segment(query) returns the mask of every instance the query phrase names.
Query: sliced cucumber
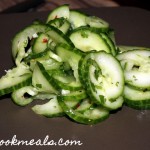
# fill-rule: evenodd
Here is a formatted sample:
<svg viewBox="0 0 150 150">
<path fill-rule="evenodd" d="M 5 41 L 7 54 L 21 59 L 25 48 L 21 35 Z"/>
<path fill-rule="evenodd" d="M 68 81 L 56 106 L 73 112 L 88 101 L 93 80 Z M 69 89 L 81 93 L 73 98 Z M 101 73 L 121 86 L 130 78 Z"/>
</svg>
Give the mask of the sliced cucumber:
<svg viewBox="0 0 150 150">
<path fill-rule="evenodd" d="M 46 103 L 45 104 L 37 105 L 33 106 L 32 109 L 36 114 L 38 114 L 48 117 L 59 117 L 64 115 L 63 111 L 58 102 L 57 97 L 56 95 L 51 95 L 51 96 L 50 100 Z"/>
<path fill-rule="evenodd" d="M 26 58 L 26 53 L 25 49 L 27 46 L 29 42 L 29 39 L 30 41 L 33 37 L 35 33 L 36 34 L 40 32 L 46 32 L 48 29 L 49 28 L 45 25 L 38 24 L 35 24 L 31 25 L 27 27 L 23 30 L 21 31 L 17 34 L 16 35 L 13 39 L 12 44 L 12 54 L 16 64 L 19 65 L 17 64 L 21 64 L 20 63 L 25 56 Z"/>
<path fill-rule="evenodd" d="M 48 22 L 47 24 L 48 24 L 55 27 L 61 31 L 65 34 L 67 33 L 70 28 L 71 24 L 70 23 L 67 19 L 63 18 L 55 18 L 55 19 Z"/>
<path fill-rule="evenodd" d="M 143 104 L 145 105 L 139 104 L 139 105 L 131 103 L 126 100 L 125 103 L 128 107 L 130 107 L 134 109 L 143 110 L 149 110 L 150 108 L 150 104 L 145 104 L 147 105 Z"/>
<path fill-rule="evenodd" d="M 38 93 L 36 89 L 37 88 L 35 88 L 32 86 L 25 86 L 21 88 L 19 88 L 19 89 L 14 91 L 11 96 L 12 96 L 12 98 L 13 102 L 17 104 L 17 105 L 24 106 L 32 102 L 33 101 L 33 97 Z"/>
<path fill-rule="evenodd" d="M 109 28 L 109 23 L 102 19 L 98 17 L 94 16 L 90 16 L 86 17 L 86 20 L 85 20 L 87 24 L 91 27 L 100 28 Z"/>
<path fill-rule="evenodd" d="M 150 77 L 149 79 L 150 73 L 150 51 L 148 50 L 129 50 L 131 51 L 127 51 L 118 55 L 117 58 L 121 63 L 121 64 L 124 69 L 125 82 L 129 85 L 140 89 L 150 89 Z"/>
<path fill-rule="evenodd" d="M 11 93 L 12 92 L 22 87 L 26 86 L 31 85 L 31 74 L 23 74 L 23 75 L 12 78 L 7 78 L 9 77 L 5 78 L 1 78 L 0 81 L 1 85 L 0 83 L 0 96 Z"/>
<path fill-rule="evenodd" d="M 55 79 L 55 83 L 62 89 L 69 90 L 73 91 L 82 89 L 82 86 L 80 82 L 76 82 L 75 78 L 73 77 L 75 76 L 68 75 L 64 73 L 60 73 L 62 74 L 56 74 L 52 75 L 53 79 L 54 81 Z"/>
<path fill-rule="evenodd" d="M 48 45 L 48 41 L 49 39 L 48 35 L 44 33 L 40 33 L 36 39 L 35 38 L 34 42 L 32 46 L 32 49 L 33 53 L 39 53 L 45 51 Z"/>
<path fill-rule="evenodd" d="M 104 40 L 105 38 L 105 42 L 109 45 L 111 50 L 111 53 L 114 57 L 117 53 L 117 51 L 114 43 L 111 39 L 110 37 L 103 33 L 100 33 L 103 38 Z"/>
<path fill-rule="evenodd" d="M 84 112 L 89 109 L 92 105 L 92 103 L 90 99 L 84 99 L 78 106 L 76 109 L 76 111 L 80 112 Z"/>
<path fill-rule="evenodd" d="M 75 46 L 77 48 L 85 52 L 91 51 L 94 50 L 99 51 L 103 51 L 101 50 L 108 52 L 106 53 L 110 53 L 111 51 L 109 46 L 105 41 L 100 34 L 95 32 L 95 31 L 91 29 L 93 28 L 83 27 L 82 28 L 78 28 L 74 30 L 73 31 L 70 35 L 70 38 L 73 43 Z"/>
<path fill-rule="evenodd" d="M 82 124 L 95 124 L 104 120 L 107 118 L 108 118 L 109 114 L 108 110 L 105 109 L 105 108 L 98 106 L 92 109 L 88 109 L 82 113 L 81 113 L 77 111 L 76 110 L 76 109 L 71 108 L 68 106 L 67 105 L 63 99 L 62 97 L 58 97 L 59 103 L 62 108 L 66 114 L 68 116 L 75 121 Z"/>
<path fill-rule="evenodd" d="M 51 26 L 49 25 L 50 30 L 47 30 L 49 31 L 45 33 L 53 40 L 51 41 L 55 43 L 55 46 L 57 44 L 64 43 L 68 45 L 74 46 L 70 39 L 67 37 L 69 36 L 67 36 L 61 31 L 53 26 Z"/>
<path fill-rule="evenodd" d="M 61 57 L 63 62 L 67 62 L 71 67 L 74 72 L 74 77 L 75 77 L 77 82 L 79 82 L 78 73 L 78 63 L 81 58 L 83 54 L 82 52 L 75 48 L 73 48 L 67 45 L 63 44 L 59 45 L 58 45 L 55 50 L 58 56 Z"/>
<path fill-rule="evenodd" d="M 58 92 L 55 88 L 53 84 L 53 80 L 52 79 L 46 71 L 42 64 L 38 62 L 37 62 L 36 66 L 34 68 L 32 78 L 32 83 L 34 87 L 38 89 L 39 92 L 54 93 L 58 93 Z"/>
<path fill-rule="evenodd" d="M 73 109 L 74 108 L 76 108 L 79 104 L 81 100 L 72 99 L 70 100 L 65 100 L 65 104 L 69 107 Z"/>
<path fill-rule="evenodd" d="M 145 47 L 133 46 L 119 45 L 117 46 L 118 48 L 119 53 L 122 53 L 126 51 L 135 50 L 150 50 L 150 48 Z"/>
<path fill-rule="evenodd" d="M 79 11 L 75 10 L 70 10 L 70 16 L 69 20 L 73 29 L 83 26 L 86 26 L 87 25 L 86 20 L 87 15 Z"/>
<path fill-rule="evenodd" d="M 47 22 L 56 18 L 60 18 L 63 17 L 67 19 L 69 19 L 70 12 L 69 9 L 69 5 L 67 4 L 63 4 L 65 5 L 62 5 L 53 10 L 48 16 L 47 21 Z"/>
<path fill-rule="evenodd" d="M 141 106 L 139 105 L 143 106 L 148 104 L 149 106 L 150 104 L 150 91 L 148 90 L 142 90 L 136 89 L 132 87 L 128 86 L 125 86 L 124 91 L 125 102 L 127 102 L 129 104 L 137 105 Z"/>
<path fill-rule="evenodd" d="M 93 98 L 97 104 L 100 104 L 111 109 L 116 109 L 122 106 L 123 100 L 118 99 L 123 93 L 124 84 L 124 80 L 123 71 L 120 64 L 119 63 L 112 55 L 107 53 L 103 51 L 99 52 L 94 52 L 89 54 L 91 58 L 87 60 L 88 62 L 86 65 L 84 76 L 85 80 L 86 87 L 88 91 L 87 93 L 88 93 L 92 100 Z M 115 105 L 115 107 L 113 107 L 113 103 L 117 103 L 119 105 Z M 122 102 L 117 102 L 117 101 L 121 101 Z M 89 56 L 85 56 L 88 57 L 89 57 Z"/>
<path fill-rule="evenodd" d="M 12 69 L 7 71 L 6 75 L 2 76 L 0 79 L 0 96 L 10 93 L 24 86 L 32 85 L 31 84 L 31 77 L 32 75 L 29 69 L 26 65 L 22 64 L 21 64 L 16 67 Z"/>
<path fill-rule="evenodd" d="M 62 89 L 61 92 L 61 98 L 62 96 L 64 100 L 77 100 L 75 101 L 81 100 L 87 98 L 87 96 L 86 91 L 82 89 L 82 90 L 75 91 L 71 91 Z"/>
<path fill-rule="evenodd" d="M 30 69 L 33 70 L 35 66 L 37 61 L 41 63 L 42 63 L 42 64 L 46 70 L 54 70 L 59 69 L 62 64 L 61 60 L 62 62 L 61 58 L 48 49 L 43 52 L 38 53 L 36 54 L 32 53 L 25 58 L 24 61 L 28 64 L 30 65 Z"/>
</svg>

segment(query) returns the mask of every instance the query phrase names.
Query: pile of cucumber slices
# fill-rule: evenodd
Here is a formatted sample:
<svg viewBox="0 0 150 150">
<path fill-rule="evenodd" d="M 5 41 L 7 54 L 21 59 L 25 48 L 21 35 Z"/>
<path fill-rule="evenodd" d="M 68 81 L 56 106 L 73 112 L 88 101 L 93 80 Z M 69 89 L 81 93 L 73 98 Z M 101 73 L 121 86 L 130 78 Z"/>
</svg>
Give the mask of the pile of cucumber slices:
<svg viewBox="0 0 150 150">
<path fill-rule="evenodd" d="M 67 116 L 76 122 L 84 124 L 95 124 L 106 119 L 112 111 L 117 110 L 123 106 L 124 104 L 137 109 L 150 109 L 150 48 L 127 46 L 118 46 L 115 41 L 114 32 L 110 27 L 108 22 L 95 16 L 91 16 L 75 10 L 70 10 L 68 5 L 62 5 L 51 12 L 48 16 L 45 22 L 36 21 L 15 35 L 12 41 L 12 53 L 15 64 L 13 68 L 7 71 L 5 75 L 0 78 L 0 96 L 10 94 L 14 103 L 21 106 L 25 106 L 36 100 L 45 100 L 45 104 L 37 104 L 31 108 L 35 113 L 49 117 L 54 117 Z"/>
</svg>

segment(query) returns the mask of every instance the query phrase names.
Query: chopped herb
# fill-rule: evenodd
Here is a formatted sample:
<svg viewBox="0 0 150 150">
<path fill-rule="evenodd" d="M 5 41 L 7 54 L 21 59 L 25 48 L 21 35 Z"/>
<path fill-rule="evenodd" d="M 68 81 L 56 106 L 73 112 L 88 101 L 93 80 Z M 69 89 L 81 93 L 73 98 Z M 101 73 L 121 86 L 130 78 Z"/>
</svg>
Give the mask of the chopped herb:
<svg viewBox="0 0 150 150">
<path fill-rule="evenodd" d="M 136 81 L 137 79 L 135 75 L 133 75 L 134 80 Z"/>
<path fill-rule="evenodd" d="M 106 100 L 104 96 L 103 95 L 99 95 L 100 100 L 102 104 L 104 104 Z"/>
<path fill-rule="evenodd" d="M 118 87 L 119 83 L 120 82 L 116 82 L 116 86 Z"/>
<path fill-rule="evenodd" d="M 61 27 L 64 23 L 65 22 L 64 18 L 60 18 L 59 23 L 59 27 Z"/>
<path fill-rule="evenodd" d="M 40 84 L 36 84 L 36 87 L 41 88 L 42 88 L 42 85 Z"/>
<path fill-rule="evenodd" d="M 88 38 L 88 34 L 84 31 L 81 31 L 81 36 L 84 38 Z"/>
<path fill-rule="evenodd" d="M 93 91 L 96 92 L 95 85 L 92 83 L 90 84 Z"/>
</svg>

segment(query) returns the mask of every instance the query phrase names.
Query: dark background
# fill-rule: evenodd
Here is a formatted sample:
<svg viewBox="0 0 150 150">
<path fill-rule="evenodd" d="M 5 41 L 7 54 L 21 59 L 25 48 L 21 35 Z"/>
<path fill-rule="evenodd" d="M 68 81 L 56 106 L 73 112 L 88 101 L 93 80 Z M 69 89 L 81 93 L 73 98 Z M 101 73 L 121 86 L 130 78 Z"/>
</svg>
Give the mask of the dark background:
<svg viewBox="0 0 150 150">
<path fill-rule="evenodd" d="M 84 0 L 0 0 L 0 13 L 8 13 L 19 12 L 36 11 L 48 11 L 53 9 L 56 7 L 65 3 L 70 4 L 70 8 L 76 9 L 98 7 L 122 7 L 126 6 L 133 7 L 137 7 L 145 9 L 150 10 L 150 5 L 148 4 L 148 0 L 88 0 L 90 1 Z"/>
</svg>

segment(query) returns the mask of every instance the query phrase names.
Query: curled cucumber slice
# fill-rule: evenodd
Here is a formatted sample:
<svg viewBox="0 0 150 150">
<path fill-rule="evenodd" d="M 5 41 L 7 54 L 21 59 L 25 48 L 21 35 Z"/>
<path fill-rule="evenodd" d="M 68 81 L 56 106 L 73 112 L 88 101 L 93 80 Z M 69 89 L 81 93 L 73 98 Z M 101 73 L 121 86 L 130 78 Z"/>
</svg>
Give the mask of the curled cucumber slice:
<svg viewBox="0 0 150 150">
<path fill-rule="evenodd" d="M 65 102 L 62 97 L 58 97 L 59 103 L 62 108 L 67 116 L 68 116 L 73 120 L 79 123 L 84 124 L 95 124 L 104 120 L 109 117 L 109 111 L 106 109 L 100 106 L 97 106 L 92 108 L 92 107 L 88 109 L 86 109 L 83 113 L 78 111 L 78 110 L 72 108 L 68 106 Z"/>
<path fill-rule="evenodd" d="M 86 88 L 88 92 L 87 92 L 91 98 L 92 99 L 94 99 L 96 103 L 104 106 L 110 109 L 116 109 L 122 106 L 123 102 L 123 98 L 119 98 L 121 95 L 122 97 L 124 86 L 124 80 L 123 71 L 120 64 L 119 63 L 116 58 L 115 58 L 110 54 L 107 53 L 103 51 L 104 52 L 94 52 L 87 55 L 86 55 L 84 59 L 88 61 L 87 62 L 86 64 L 85 61 L 81 61 L 85 64 L 82 65 L 81 63 L 81 67 L 84 68 L 83 74 L 81 74 L 81 78 L 85 78 L 83 79 L 85 82 L 85 88 Z M 113 106 L 114 103 L 116 103 L 117 104 Z"/>
</svg>

